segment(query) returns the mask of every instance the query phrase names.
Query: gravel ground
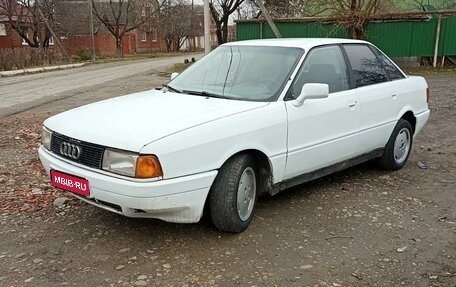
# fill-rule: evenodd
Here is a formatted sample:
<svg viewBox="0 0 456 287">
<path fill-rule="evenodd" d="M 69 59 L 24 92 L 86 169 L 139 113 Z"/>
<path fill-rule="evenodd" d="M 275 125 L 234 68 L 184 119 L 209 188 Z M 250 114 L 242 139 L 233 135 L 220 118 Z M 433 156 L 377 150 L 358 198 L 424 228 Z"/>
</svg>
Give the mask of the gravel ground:
<svg viewBox="0 0 456 287">
<path fill-rule="evenodd" d="M 426 76 L 431 88 L 431 120 L 414 143 L 413 153 L 404 169 L 393 173 L 385 172 L 368 163 L 286 191 L 274 197 L 261 198 L 252 226 L 243 233 L 234 235 L 219 233 L 207 221 L 189 225 L 171 224 L 159 221 L 124 218 L 71 199 L 59 207 L 53 205 L 53 200 L 66 195 L 49 186 L 49 180 L 42 169 L 37 156 L 37 147 L 42 121 L 48 116 L 73 107 L 110 97 L 151 88 L 165 81 L 157 75 L 144 74 L 121 81 L 113 81 L 95 89 L 83 91 L 75 96 L 45 104 L 27 111 L 0 119 L 0 286 L 298 286 L 456 286 L 456 99 L 456 75 L 434 75 Z M 427 164 L 429 169 L 419 169 L 418 162 Z"/>
</svg>

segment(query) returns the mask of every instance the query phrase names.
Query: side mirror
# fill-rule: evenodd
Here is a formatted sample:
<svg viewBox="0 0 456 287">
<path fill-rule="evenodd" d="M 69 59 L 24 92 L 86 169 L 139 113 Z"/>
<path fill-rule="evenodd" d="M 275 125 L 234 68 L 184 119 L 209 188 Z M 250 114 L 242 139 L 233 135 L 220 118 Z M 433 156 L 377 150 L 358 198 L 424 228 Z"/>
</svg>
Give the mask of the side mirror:
<svg viewBox="0 0 456 287">
<path fill-rule="evenodd" d="M 327 98 L 329 95 L 329 85 L 327 84 L 315 83 L 308 83 L 303 86 L 301 93 L 298 97 L 293 103 L 294 107 L 299 107 L 303 105 L 304 101 L 308 99 L 320 99 Z"/>
<path fill-rule="evenodd" d="M 171 74 L 170 79 L 172 80 L 178 76 L 180 74 L 176 72 L 175 72 Z"/>
</svg>

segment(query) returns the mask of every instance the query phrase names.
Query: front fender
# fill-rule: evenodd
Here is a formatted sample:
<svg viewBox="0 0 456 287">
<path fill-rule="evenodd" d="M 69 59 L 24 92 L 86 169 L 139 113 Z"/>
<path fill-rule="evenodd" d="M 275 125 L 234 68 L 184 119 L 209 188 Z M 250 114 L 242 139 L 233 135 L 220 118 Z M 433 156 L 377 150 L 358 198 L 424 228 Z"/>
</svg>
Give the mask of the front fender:
<svg viewBox="0 0 456 287">
<path fill-rule="evenodd" d="M 166 179 L 189 175 L 219 169 L 225 161 L 235 154 L 245 150 L 258 150 L 265 154 L 270 161 L 273 175 L 274 183 L 282 180 L 285 167 L 286 155 L 287 123 L 284 103 L 274 102 L 264 107 L 227 117 L 185 130 L 147 145 L 140 152 L 144 154 L 155 154 L 159 159 Z"/>
</svg>

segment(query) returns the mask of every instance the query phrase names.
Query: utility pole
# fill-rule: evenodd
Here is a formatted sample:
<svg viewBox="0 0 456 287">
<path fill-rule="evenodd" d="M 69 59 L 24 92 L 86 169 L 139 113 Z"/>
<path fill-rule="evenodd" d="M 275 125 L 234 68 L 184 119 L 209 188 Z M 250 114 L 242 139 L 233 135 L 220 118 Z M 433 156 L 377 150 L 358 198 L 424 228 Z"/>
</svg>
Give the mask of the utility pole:
<svg viewBox="0 0 456 287">
<path fill-rule="evenodd" d="M 205 48 L 205 52 L 206 54 L 210 52 L 211 51 L 210 34 L 210 23 L 209 0 L 204 0 L 204 30 Z"/>
<path fill-rule="evenodd" d="M 40 8 L 38 7 L 37 6 L 37 11 L 39 15 L 42 19 L 45 24 L 45 25 L 50 32 L 52 36 L 59 46 L 62 52 L 67 59 L 69 63 L 71 63 L 71 59 L 67 53 L 64 47 L 61 43 L 59 39 L 56 34 L 55 34 L 48 21 L 44 16 Z"/>
<path fill-rule="evenodd" d="M 89 12 L 89 26 L 90 36 L 91 54 L 91 58 L 92 62 L 95 61 L 95 49 L 94 38 L 93 19 L 93 7 L 92 0 L 88 0 Z"/>
<path fill-rule="evenodd" d="M 194 0 L 192 0 L 191 7 L 192 12 L 191 13 L 191 29 L 192 41 L 191 43 L 192 47 L 192 51 L 195 51 L 195 29 L 194 22 L 195 18 L 194 7 Z"/>
<path fill-rule="evenodd" d="M 433 67 L 436 68 L 437 66 L 438 57 L 439 47 L 440 34 L 441 30 L 442 15 L 440 14 L 439 13 L 438 18 L 436 34 L 435 47 L 433 63 Z"/>
<path fill-rule="evenodd" d="M 264 15 L 276 38 L 280 38 L 282 37 L 277 27 L 273 21 L 268 11 L 265 7 L 263 3 L 263 0 L 257 0 L 256 2 L 260 9 Z"/>
</svg>

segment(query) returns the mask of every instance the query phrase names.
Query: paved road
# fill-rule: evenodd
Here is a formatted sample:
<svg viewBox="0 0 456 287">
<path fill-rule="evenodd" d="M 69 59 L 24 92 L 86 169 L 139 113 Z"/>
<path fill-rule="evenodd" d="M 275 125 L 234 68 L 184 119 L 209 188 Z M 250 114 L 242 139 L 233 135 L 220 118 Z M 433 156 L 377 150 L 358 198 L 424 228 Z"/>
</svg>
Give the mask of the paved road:
<svg viewBox="0 0 456 287">
<path fill-rule="evenodd" d="M 175 57 L 153 59 L 92 65 L 75 69 L 65 70 L 7 78 L 0 78 L 0 117 L 12 114 L 32 108 L 39 105 L 59 99 L 73 96 L 106 83 L 128 78 L 135 75 L 142 74 L 150 74 L 164 72 L 169 67 L 176 63 L 181 63 L 185 58 L 198 57 L 201 55 L 186 55 Z"/>
</svg>

